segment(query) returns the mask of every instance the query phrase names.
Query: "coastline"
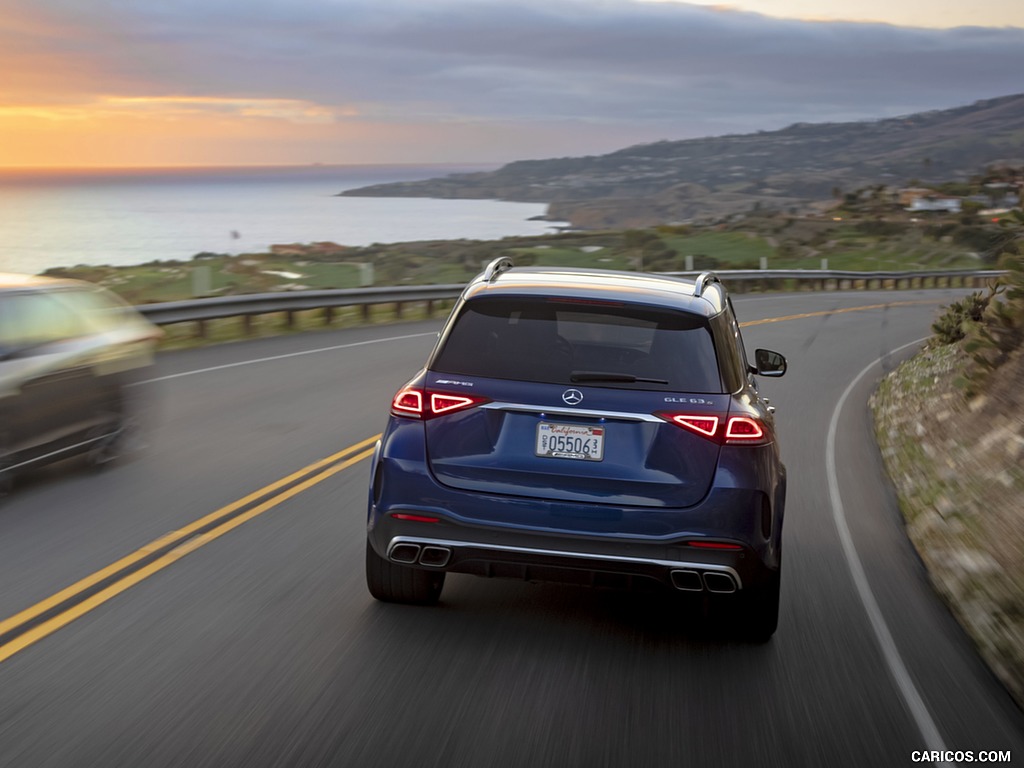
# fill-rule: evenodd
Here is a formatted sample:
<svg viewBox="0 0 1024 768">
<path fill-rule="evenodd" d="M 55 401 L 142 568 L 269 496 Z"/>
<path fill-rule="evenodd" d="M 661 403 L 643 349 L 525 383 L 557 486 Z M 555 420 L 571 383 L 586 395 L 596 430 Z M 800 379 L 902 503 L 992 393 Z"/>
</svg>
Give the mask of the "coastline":
<svg viewBox="0 0 1024 768">
<path fill-rule="evenodd" d="M 369 182 L 438 174 L 439 166 L 290 166 L 282 168 L 177 169 L 152 175 L 151 169 L 119 169 L 112 175 L 91 169 L 85 172 L 46 171 L 37 175 L 18 169 L 0 169 L 0 204 L 6 212 L 0 227 L 0 271 L 38 273 L 50 267 L 84 265 L 128 266 L 161 261 L 186 261 L 201 253 L 237 254 L 267 252 L 273 244 L 329 240 L 351 246 L 436 240 L 495 240 L 509 236 L 543 235 L 551 232 L 545 204 L 484 200 L 438 200 L 426 198 L 360 198 L 339 196 L 339 192 Z M 444 166 L 445 170 L 467 166 Z"/>
</svg>

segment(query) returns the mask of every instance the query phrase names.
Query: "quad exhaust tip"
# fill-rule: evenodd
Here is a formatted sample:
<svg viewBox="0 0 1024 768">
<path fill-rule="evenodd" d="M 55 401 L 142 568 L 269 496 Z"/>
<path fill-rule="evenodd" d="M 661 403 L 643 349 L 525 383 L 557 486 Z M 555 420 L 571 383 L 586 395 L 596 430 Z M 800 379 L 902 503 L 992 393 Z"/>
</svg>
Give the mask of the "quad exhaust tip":
<svg viewBox="0 0 1024 768">
<path fill-rule="evenodd" d="M 441 568 L 448 564 L 452 555 L 452 550 L 446 547 L 431 545 L 423 545 L 407 542 L 401 542 L 394 545 L 389 552 L 389 558 L 394 562 L 406 565 L 419 565 L 427 567 Z"/>
<path fill-rule="evenodd" d="M 718 572 L 702 572 L 695 570 L 679 570 L 670 571 L 670 577 L 673 587 L 679 591 L 696 592 L 706 591 L 711 593 L 722 594 L 733 593 L 737 591 L 736 582 L 730 574 Z"/>
<path fill-rule="evenodd" d="M 420 555 L 421 548 L 418 544 L 404 543 L 400 543 L 393 546 L 389 554 L 391 560 L 398 563 L 407 564 L 415 564 Z"/>
<path fill-rule="evenodd" d="M 708 592 L 717 593 L 731 593 L 736 592 L 736 585 L 732 577 L 728 574 L 715 572 L 704 572 L 703 577 L 704 585 Z"/>
<path fill-rule="evenodd" d="M 703 584 L 699 572 L 692 570 L 674 570 L 669 574 L 673 585 L 677 590 L 698 592 L 703 590 Z"/>
<path fill-rule="evenodd" d="M 435 546 L 424 546 L 419 557 L 419 564 L 432 567 L 443 567 L 448 564 L 451 557 L 451 550 L 445 547 Z"/>
</svg>

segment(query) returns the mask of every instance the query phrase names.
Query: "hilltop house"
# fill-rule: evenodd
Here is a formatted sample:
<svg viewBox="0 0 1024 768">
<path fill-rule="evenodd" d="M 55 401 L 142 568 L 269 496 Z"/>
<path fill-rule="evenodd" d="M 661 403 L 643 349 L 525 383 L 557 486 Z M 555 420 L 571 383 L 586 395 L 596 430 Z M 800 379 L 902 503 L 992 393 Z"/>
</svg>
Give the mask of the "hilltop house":
<svg viewBox="0 0 1024 768">
<path fill-rule="evenodd" d="M 900 203 L 906 211 L 917 212 L 923 212 L 932 211 L 939 212 L 960 213 L 962 209 L 962 198 L 955 196 L 941 194 L 929 189 L 917 188 L 900 189 L 899 196 Z"/>
</svg>

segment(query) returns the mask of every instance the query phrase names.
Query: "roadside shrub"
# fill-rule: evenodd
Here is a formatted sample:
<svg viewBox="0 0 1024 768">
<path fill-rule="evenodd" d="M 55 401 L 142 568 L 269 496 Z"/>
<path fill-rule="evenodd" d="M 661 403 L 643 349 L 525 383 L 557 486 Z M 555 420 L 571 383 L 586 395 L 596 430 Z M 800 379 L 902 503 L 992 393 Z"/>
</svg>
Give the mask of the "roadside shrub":
<svg viewBox="0 0 1024 768">
<path fill-rule="evenodd" d="M 994 289 L 987 296 L 979 292 L 975 292 L 960 301 L 950 304 L 945 311 L 931 327 L 939 344 L 944 345 L 952 344 L 960 341 L 966 337 L 970 327 L 967 323 L 977 323 L 981 321 L 990 300 L 994 294 Z"/>
<path fill-rule="evenodd" d="M 978 321 L 968 320 L 964 322 L 964 350 L 971 356 L 971 363 L 957 383 L 970 394 L 977 392 L 991 373 L 1000 367 L 1014 351 L 1024 347 L 1024 256 L 1007 254 L 999 264 L 1009 272 L 991 289 L 986 308 Z"/>
</svg>

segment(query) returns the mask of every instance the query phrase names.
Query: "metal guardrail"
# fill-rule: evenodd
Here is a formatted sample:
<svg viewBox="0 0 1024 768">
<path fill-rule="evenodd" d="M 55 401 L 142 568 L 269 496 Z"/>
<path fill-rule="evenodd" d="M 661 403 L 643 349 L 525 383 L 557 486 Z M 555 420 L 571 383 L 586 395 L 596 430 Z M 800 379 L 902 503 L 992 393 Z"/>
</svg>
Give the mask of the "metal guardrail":
<svg viewBox="0 0 1024 768">
<path fill-rule="evenodd" d="M 205 321 L 233 317 L 241 317 L 245 330 L 250 331 L 253 316 L 285 312 L 289 326 L 294 323 L 294 312 L 317 309 L 324 309 L 324 323 L 329 324 L 337 307 L 362 306 L 364 318 L 369 318 L 371 305 L 395 305 L 396 316 L 401 317 L 403 305 L 413 303 L 426 303 L 428 315 L 432 313 L 434 302 L 457 299 L 464 287 L 461 283 L 429 286 L 403 286 L 329 290 L 312 290 L 238 295 L 139 305 L 135 308 L 157 326 L 191 322 L 198 323 L 198 335 L 205 335 Z M 935 270 L 892 272 L 863 272 L 832 270 L 721 270 L 716 273 L 731 291 L 786 289 L 836 290 L 880 288 L 896 289 L 930 287 L 979 287 L 1006 273 L 995 270 Z M 701 274 L 695 271 L 662 273 L 671 276 L 694 278 Z"/>
<path fill-rule="evenodd" d="M 325 309 L 324 322 L 329 325 L 333 318 L 333 310 L 340 307 L 359 306 L 363 308 L 363 316 L 368 320 L 371 305 L 394 304 L 399 318 L 405 303 L 426 303 L 429 314 L 433 310 L 433 302 L 456 299 L 465 287 L 461 284 L 384 287 L 350 289 L 314 290 L 238 295 L 139 305 L 135 308 L 154 324 L 163 325 L 191 322 L 198 323 L 198 335 L 205 336 L 205 323 L 209 320 L 241 316 L 246 332 L 250 331 L 252 318 L 259 315 L 274 313 L 286 313 L 288 326 L 293 324 L 295 312 L 317 309 Z"/>
</svg>

